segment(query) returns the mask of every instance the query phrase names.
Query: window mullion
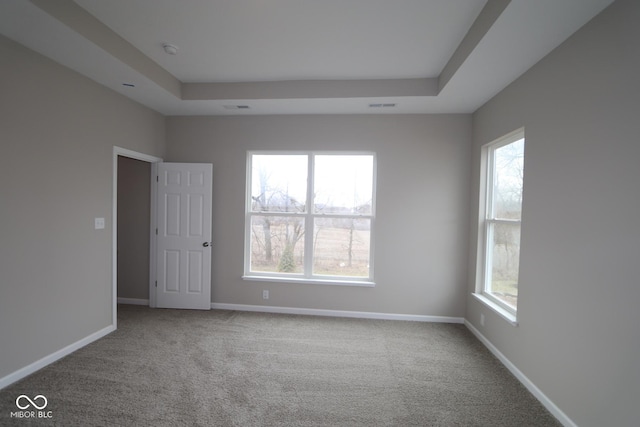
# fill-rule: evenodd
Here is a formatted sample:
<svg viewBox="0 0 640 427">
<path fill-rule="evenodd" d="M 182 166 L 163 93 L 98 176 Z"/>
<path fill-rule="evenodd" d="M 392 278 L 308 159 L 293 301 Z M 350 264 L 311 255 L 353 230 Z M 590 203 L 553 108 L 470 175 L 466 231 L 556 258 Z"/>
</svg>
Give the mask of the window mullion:
<svg viewBox="0 0 640 427">
<path fill-rule="evenodd" d="M 517 219 L 513 219 L 493 218 L 488 218 L 487 217 L 486 222 L 493 224 L 498 224 L 515 225 L 519 225 L 521 224 L 521 220 Z"/>
<path fill-rule="evenodd" d="M 314 183 L 314 155 L 309 153 L 308 158 L 307 183 L 307 192 L 305 216 L 305 223 L 304 254 L 304 276 L 309 279 L 313 274 L 313 241 L 314 219 L 313 213 L 314 209 L 314 199 L 313 195 Z"/>
</svg>

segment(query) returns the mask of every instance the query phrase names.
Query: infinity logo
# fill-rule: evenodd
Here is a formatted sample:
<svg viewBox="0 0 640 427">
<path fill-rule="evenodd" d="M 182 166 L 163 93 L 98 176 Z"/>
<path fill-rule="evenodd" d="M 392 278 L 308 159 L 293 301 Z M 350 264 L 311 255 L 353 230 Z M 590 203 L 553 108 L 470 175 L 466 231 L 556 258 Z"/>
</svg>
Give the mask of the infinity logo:
<svg viewBox="0 0 640 427">
<path fill-rule="evenodd" d="M 37 395 L 32 399 L 25 395 L 19 395 L 16 400 L 16 405 L 19 409 L 23 410 L 29 408 L 30 405 L 34 407 L 39 410 L 43 409 L 47 406 L 48 402 L 46 397 L 42 395 Z M 36 403 L 40 399 L 44 402 L 41 406 Z M 29 403 L 24 404 L 24 406 L 21 405 L 20 402 L 25 400 Z"/>
</svg>

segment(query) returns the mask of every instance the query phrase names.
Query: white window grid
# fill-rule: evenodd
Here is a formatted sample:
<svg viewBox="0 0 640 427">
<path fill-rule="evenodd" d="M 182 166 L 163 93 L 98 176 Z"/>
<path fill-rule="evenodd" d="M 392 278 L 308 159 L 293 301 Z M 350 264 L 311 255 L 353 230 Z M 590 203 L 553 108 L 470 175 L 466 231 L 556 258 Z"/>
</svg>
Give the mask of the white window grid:
<svg viewBox="0 0 640 427">
<path fill-rule="evenodd" d="M 492 256 L 493 252 L 491 246 L 493 239 L 493 231 L 496 225 L 508 225 L 521 227 L 522 219 L 513 219 L 497 218 L 495 214 L 494 192 L 495 188 L 494 184 L 495 174 L 495 151 L 500 148 L 524 138 L 524 129 L 521 128 L 492 142 L 487 144 L 483 147 L 486 161 L 486 174 L 483 187 L 485 195 L 484 206 L 484 211 L 482 220 L 483 224 L 482 266 L 483 270 L 479 290 L 482 295 L 501 308 L 514 316 L 517 314 L 517 309 L 501 300 L 488 291 L 491 281 L 491 271 L 493 264 Z"/>
<path fill-rule="evenodd" d="M 252 278 L 275 279 L 319 283 L 356 285 L 360 283 L 373 286 L 374 274 L 374 242 L 377 166 L 376 152 L 367 151 L 247 151 L 245 211 L 245 221 L 244 278 Z M 372 198 L 370 213 L 347 214 L 343 213 L 316 213 L 313 208 L 313 195 L 314 159 L 316 155 L 367 155 L 373 157 Z M 369 219 L 370 225 L 369 272 L 369 276 L 365 277 L 313 274 L 313 229 L 316 218 L 340 218 Z M 269 212 L 251 211 L 252 155 L 306 155 L 308 163 L 307 168 L 307 183 L 306 208 L 305 212 Z M 304 240 L 304 264 L 303 273 L 292 273 L 251 271 L 251 220 L 253 216 L 292 217 L 303 218 L 305 227 Z"/>
</svg>

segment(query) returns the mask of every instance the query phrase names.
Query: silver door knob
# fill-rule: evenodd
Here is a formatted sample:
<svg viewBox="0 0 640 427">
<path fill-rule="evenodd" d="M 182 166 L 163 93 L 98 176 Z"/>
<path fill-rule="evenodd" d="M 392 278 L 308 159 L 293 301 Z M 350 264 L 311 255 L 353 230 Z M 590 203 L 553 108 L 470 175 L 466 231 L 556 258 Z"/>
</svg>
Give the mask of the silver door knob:
<svg viewBox="0 0 640 427">
<path fill-rule="evenodd" d="M 208 247 L 212 245 L 212 242 L 205 242 L 201 245 L 203 245 L 203 247 Z"/>
</svg>

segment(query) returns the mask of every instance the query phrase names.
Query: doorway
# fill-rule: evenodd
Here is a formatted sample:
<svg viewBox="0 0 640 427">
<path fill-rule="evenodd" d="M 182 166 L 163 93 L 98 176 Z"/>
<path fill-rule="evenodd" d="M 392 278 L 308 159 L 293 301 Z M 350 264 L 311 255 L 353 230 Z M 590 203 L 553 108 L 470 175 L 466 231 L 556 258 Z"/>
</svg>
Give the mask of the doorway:
<svg viewBox="0 0 640 427">
<path fill-rule="evenodd" d="M 126 304 L 149 305 L 150 247 L 150 205 L 151 185 L 149 177 L 151 176 L 151 164 L 144 161 L 118 155 L 118 184 L 117 215 L 118 219 L 117 240 L 117 302 Z"/>
<path fill-rule="evenodd" d="M 117 301 L 132 304 L 149 305 L 149 283 L 151 252 L 150 241 L 152 196 L 151 191 L 151 163 L 162 162 L 160 158 L 114 146 L 113 155 L 113 193 L 112 280 L 112 324 L 117 327 Z"/>
</svg>

